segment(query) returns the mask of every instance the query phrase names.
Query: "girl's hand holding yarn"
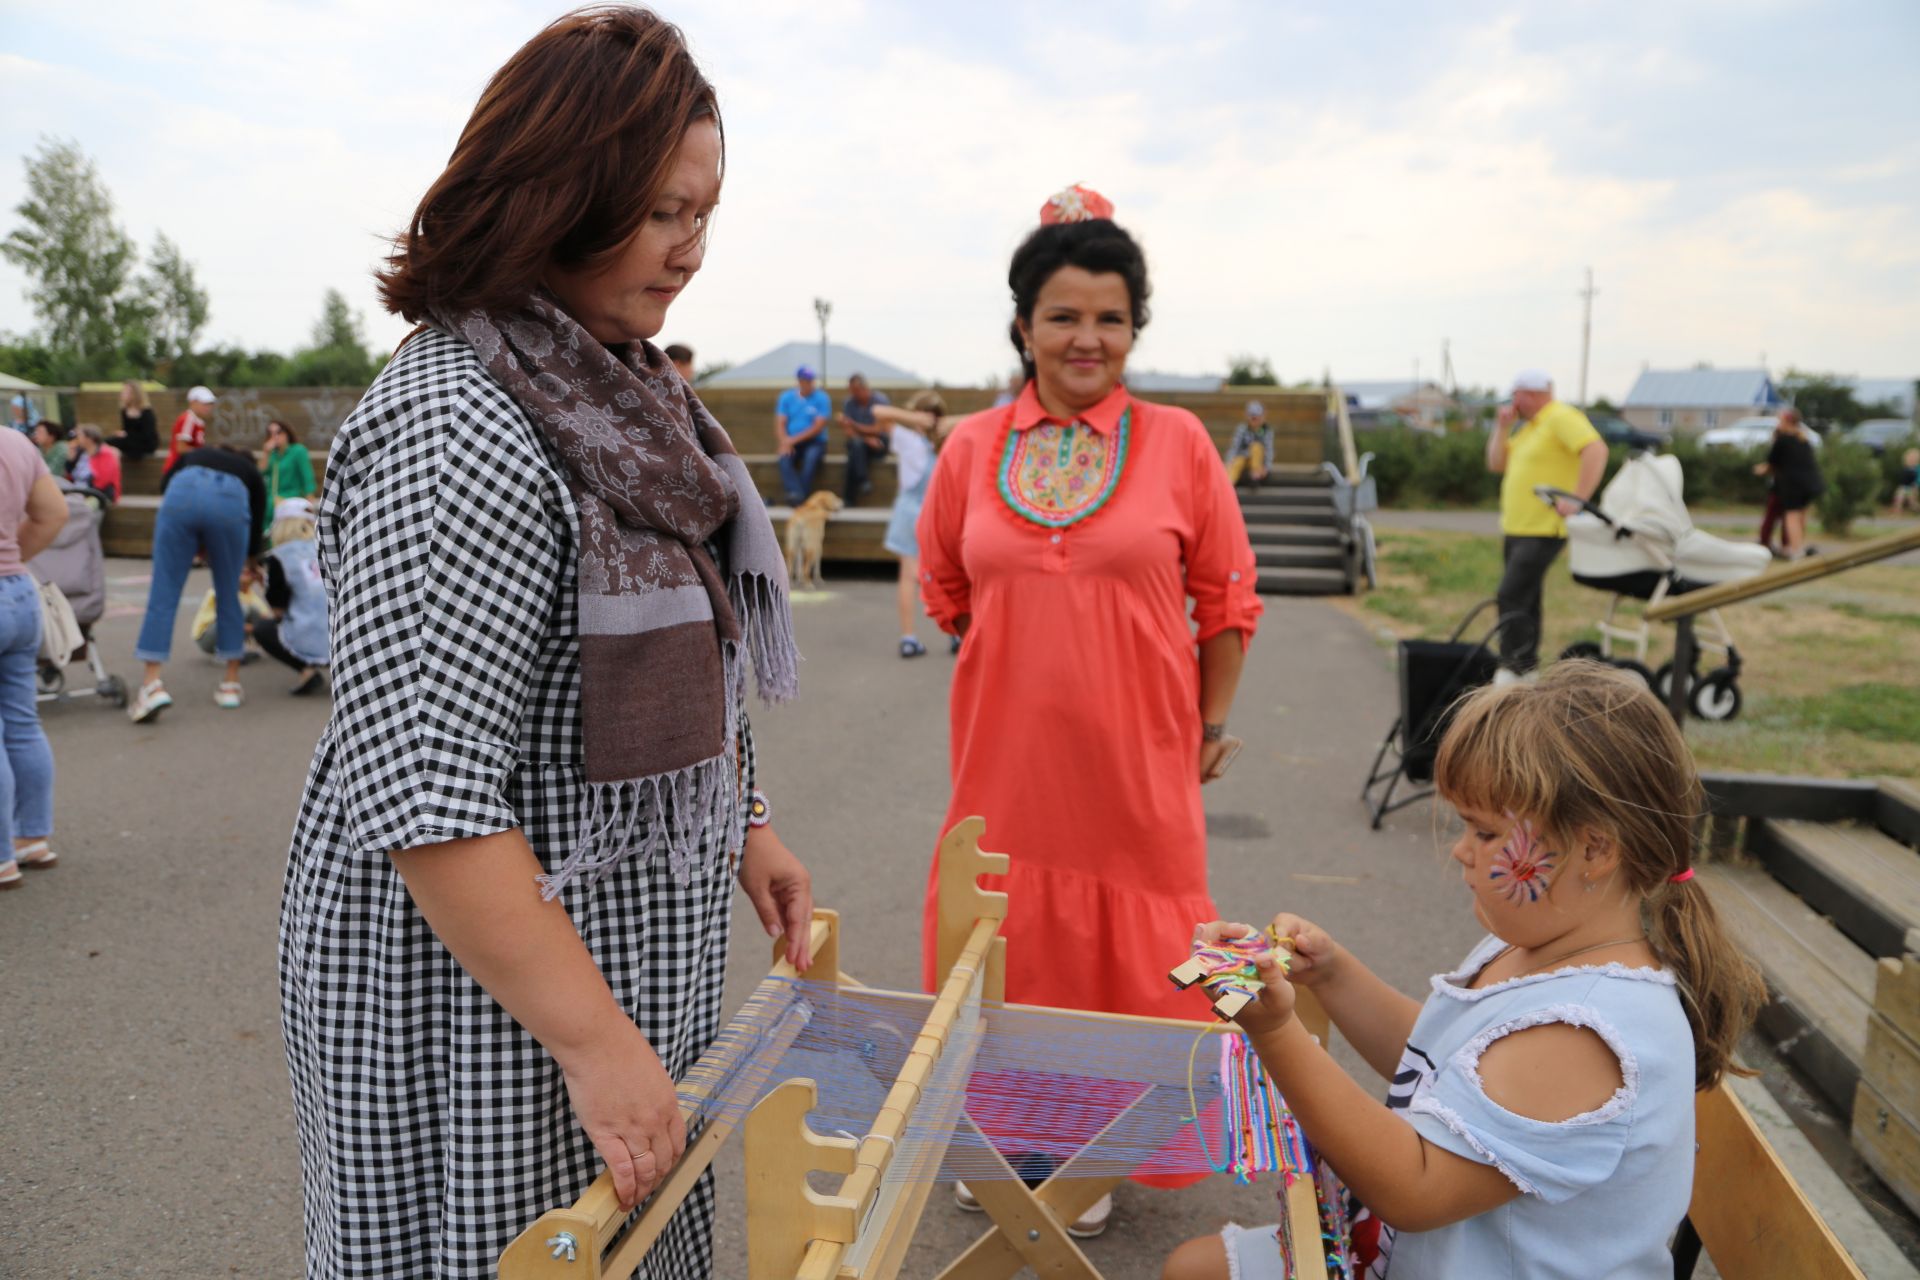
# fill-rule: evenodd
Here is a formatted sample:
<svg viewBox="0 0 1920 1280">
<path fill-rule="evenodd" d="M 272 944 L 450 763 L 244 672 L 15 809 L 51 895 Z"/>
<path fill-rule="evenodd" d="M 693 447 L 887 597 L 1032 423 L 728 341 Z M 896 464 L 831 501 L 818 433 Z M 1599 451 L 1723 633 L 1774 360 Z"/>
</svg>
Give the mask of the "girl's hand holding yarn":
<svg viewBox="0 0 1920 1280">
<path fill-rule="evenodd" d="M 1205 980 L 1210 994 L 1221 996 L 1215 1007 L 1220 1009 L 1237 989 L 1255 997 L 1226 1013 L 1250 1035 L 1268 1034 L 1282 1029 L 1294 1014 L 1295 994 L 1286 972 L 1291 957 L 1284 948 L 1273 943 L 1291 941 L 1240 923 L 1215 921 L 1198 927 L 1195 940 L 1196 953 L 1231 953 L 1244 963 L 1235 971 L 1222 970 Z"/>
<path fill-rule="evenodd" d="M 1321 927 L 1297 915 L 1282 912 L 1274 917 L 1268 929 L 1269 936 L 1281 938 L 1291 954 L 1286 976 L 1290 984 L 1311 989 L 1330 981 L 1335 975 L 1342 949 Z"/>
</svg>

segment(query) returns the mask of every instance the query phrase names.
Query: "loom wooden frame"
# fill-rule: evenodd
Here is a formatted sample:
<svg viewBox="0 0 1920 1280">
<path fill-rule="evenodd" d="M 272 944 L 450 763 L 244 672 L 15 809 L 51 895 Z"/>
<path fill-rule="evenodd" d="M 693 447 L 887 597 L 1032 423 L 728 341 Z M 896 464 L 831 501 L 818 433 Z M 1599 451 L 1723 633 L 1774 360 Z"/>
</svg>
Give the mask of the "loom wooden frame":
<svg viewBox="0 0 1920 1280">
<path fill-rule="evenodd" d="M 742 1125 L 747 1189 L 748 1280 L 896 1280 L 933 1185 L 928 1179 L 912 1184 L 883 1215 L 874 1212 L 886 1172 L 932 1074 L 945 1054 L 971 1050 L 949 1036 L 976 982 L 981 1001 L 1001 1002 L 1004 994 L 1005 941 L 997 935 L 1007 909 L 1007 894 L 980 888 L 979 876 L 1007 872 L 1007 856 L 980 850 L 984 821 L 976 816 L 957 824 L 941 842 L 936 965 L 946 976 L 875 1120 L 862 1139 L 817 1136 L 806 1121 L 818 1095 L 813 1080 L 791 1078 L 761 1099 Z M 540 1215 L 501 1255 L 500 1280 L 627 1280 L 736 1126 L 718 1117 L 707 1125 L 631 1226 L 615 1201 L 610 1174 L 603 1171 L 578 1202 Z M 1065 1228 L 1124 1179 L 1112 1175 L 1076 1176 L 1077 1156 L 1033 1188 L 1012 1174 L 969 1184 L 993 1225 L 940 1273 L 941 1280 L 1006 1280 L 1024 1267 L 1060 1280 L 1100 1280 L 1100 1274 Z M 1293 1238 L 1301 1243 L 1296 1280 L 1326 1280 L 1312 1180 L 1300 1178 L 1286 1195 Z M 840 967 L 840 927 L 836 912 L 818 910 L 809 937 L 813 976 L 860 988 Z M 1302 991 L 1301 1021 L 1325 1040 L 1325 1013 Z M 1200 1024 L 1137 1016 L 1071 1012 L 1135 1026 Z M 1110 1121 L 1100 1137 L 1120 1137 L 1138 1121 L 1137 1102 Z M 776 1058 L 798 1030 L 777 1025 L 769 1036 Z M 857 1241 L 872 1249 L 866 1265 L 856 1270 L 844 1261 Z M 776 944 L 771 977 L 798 978 Z M 841 1179 L 832 1195 L 815 1191 L 809 1183 L 815 1173 Z M 689 1118 L 701 1099 L 682 1104 Z M 972 1127 L 964 1111 L 954 1122 Z"/>
</svg>

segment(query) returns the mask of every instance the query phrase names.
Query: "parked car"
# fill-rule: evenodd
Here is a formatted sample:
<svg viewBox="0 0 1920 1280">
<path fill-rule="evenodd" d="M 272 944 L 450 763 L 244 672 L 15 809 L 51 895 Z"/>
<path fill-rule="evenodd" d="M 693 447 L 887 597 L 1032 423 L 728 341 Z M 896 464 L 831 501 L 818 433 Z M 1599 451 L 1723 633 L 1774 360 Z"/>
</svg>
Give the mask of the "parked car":
<svg viewBox="0 0 1920 1280">
<path fill-rule="evenodd" d="M 1843 435 L 1847 441 L 1865 446 L 1876 455 L 1882 455 L 1890 448 L 1904 444 L 1909 438 L 1919 434 L 1914 423 L 1907 419 L 1868 419 L 1846 430 Z"/>
<path fill-rule="evenodd" d="M 1587 417 L 1609 446 L 1623 445 L 1632 450 L 1657 449 L 1669 443 L 1665 436 L 1638 428 L 1617 415 L 1589 412 Z"/>
<path fill-rule="evenodd" d="M 1723 446 L 1745 450 L 1761 449 L 1768 445 L 1777 424 L 1777 416 L 1748 416 L 1729 424 L 1708 429 L 1697 438 L 1703 447 Z M 1817 449 L 1823 444 L 1819 432 L 1810 430 L 1806 434 L 1813 447 Z"/>
</svg>

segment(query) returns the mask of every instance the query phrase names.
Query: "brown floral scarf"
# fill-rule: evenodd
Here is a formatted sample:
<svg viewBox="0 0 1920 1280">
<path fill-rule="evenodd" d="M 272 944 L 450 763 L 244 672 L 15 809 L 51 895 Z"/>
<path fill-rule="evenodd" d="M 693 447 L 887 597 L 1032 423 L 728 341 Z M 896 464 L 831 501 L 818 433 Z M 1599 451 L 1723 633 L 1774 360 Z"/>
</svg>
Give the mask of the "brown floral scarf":
<svg viewBox="0 0 1920 1280">
<path fill-rule="evenodd" d="M 578 580 L 582 723 L 590 808 L 586 839 L 541 884 L 549 899 L 580 875 L 591 885 L 625 856 L 665 853 L 683 883 L 704 841 L 711 855 L 735 850 L 741 812 L 737 709 L 744 694 L 743 650 L 751 659 L 762 698 L 782 702 L 796 691 L 797 667 L 784 562 L 766 509 L 729 436 L 655 346 L 637 341 L 621 352 L 600 344 L 542 290 L 511 314 L 467 313 L 447 321 L 556 446 L 579 511 Z"/>
</svg>

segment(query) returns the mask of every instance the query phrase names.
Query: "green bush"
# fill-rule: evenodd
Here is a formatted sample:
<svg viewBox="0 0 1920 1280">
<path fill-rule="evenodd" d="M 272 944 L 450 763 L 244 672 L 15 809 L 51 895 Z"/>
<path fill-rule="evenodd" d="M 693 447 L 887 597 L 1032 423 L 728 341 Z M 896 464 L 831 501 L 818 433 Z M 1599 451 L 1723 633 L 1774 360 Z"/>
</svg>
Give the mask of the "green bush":
<svg viewBox="0 0 1920 1280">
<path fill-rule="evenodd" d="M 1880 463 L 1868 449 L 1858 444 L 1830 440 L 1821 451 L 1820 462 L 1826 488 L 1817 501 L 1820 523 L 1824 532 L 1837 537 L 1847 536 L 1854 521 L 1872 514 L 1881 490 L 1882 470 Z"/>
<path fill-rule="evenodd" d="M 1765 449 L 1742 450 L 1723 446 L 1702 447 L 1695 438 L 1676 436 L 1664 450 L 1681 461 L 1684 479 L 1683 498 L 1690 507 L 1703 502 L 1742 505 L 1765 506 L 1768 488 L 1766 478 L 1754 475 L 1753 468 L 1765 458 Z"/>
<path fill-rule="evenodd" d="M 1902 440 L 1889 445 L 1879 457 L 1878 462 L 1881 479 L 1876 501 L 1881 504 L 1890 503 L 1903 465 L 1902 457 L 1909 448 L 1920 447 L 1920 429 Z"/>
<path fill-rule="evenodd" d="M 1385 428 L 1356 433 L 1356 448 L 1375 455 L 1369 470 L 1375 479 L 1381 503 L 1386 506 L 1413 506 L 1430 504 L 1481 505 L 1496 500 L 1499 492 L 1499 477 L 1487 472 L 1484 459 L 1485 435 L 1470 429 L 1438 436 L 1402 428 Z"/>
</svg>

